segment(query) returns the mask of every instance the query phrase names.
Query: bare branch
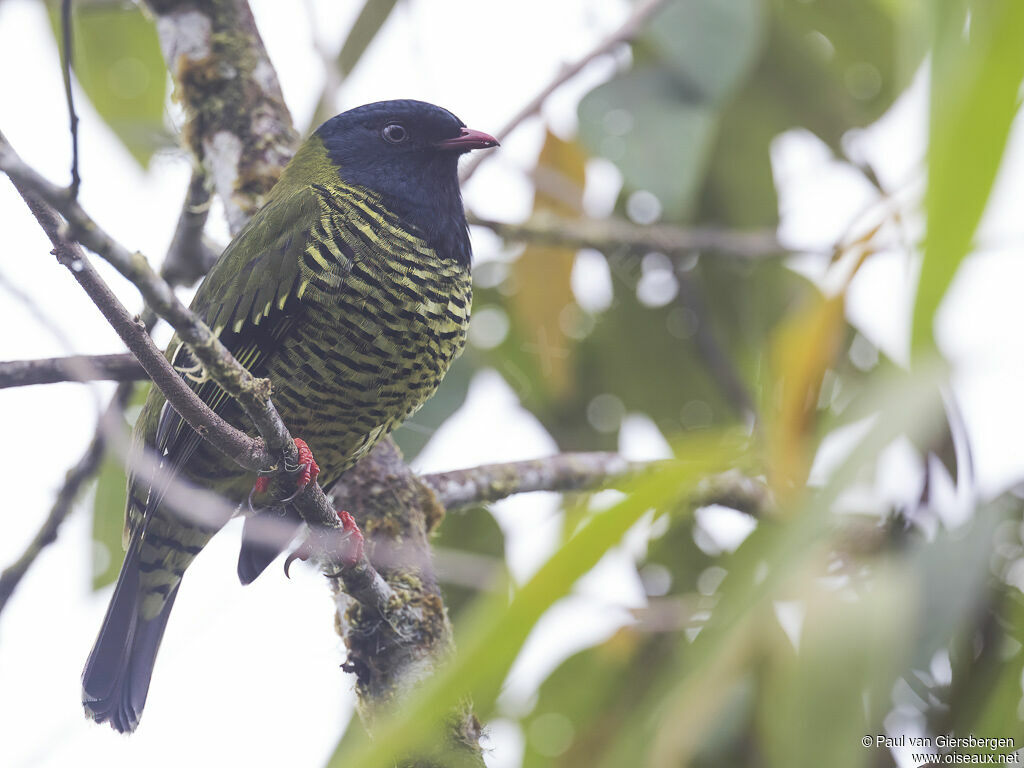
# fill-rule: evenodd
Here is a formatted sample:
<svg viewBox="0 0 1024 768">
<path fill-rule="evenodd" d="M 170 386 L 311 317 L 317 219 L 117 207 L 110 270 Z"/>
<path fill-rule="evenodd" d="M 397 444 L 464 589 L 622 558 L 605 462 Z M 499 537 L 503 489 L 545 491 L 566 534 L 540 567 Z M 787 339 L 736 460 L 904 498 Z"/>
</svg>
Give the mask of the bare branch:
<svg viewBox="0 0 1024 768">
<path fill-rule="evenodd" d="M 4 610 L 11 595 L 42 550 L 55 540 L 60 526 L 71 511 L 75 501 L 84 486 L 95 474 L 102 460 L 106 446 L 104 431 L 98 428 L 83 455 L 67 473 L 64 484 L 43 524 L 22 555 L 0 574 L 0 613 Z M 121 384 L 101 421 L 105 420 L 112 414 L 120 413 L 132 390 L 131 384 Z"/>
<path fill-rule="evenodd" d="M 645 0 L 636 5 L 633 11 L 622 25 L 576 62 L 563 68 L 540 92 L 517 112 L 514 116 L 495 136 L 499 141 L 503 141 L 512 131 L 528 118 L 539 112 L 547 98 L 559 88 L 578 74 L 595 59 L 613 52 L 617 47 L 632 40 L 661 7 L 665 5 L 666 0 Z M 464 182 L 470 178 L 482 162 L 493 153 L 481 153 L 471 158 L 463 167 L 459 177 Z"/>
<path fill-rule="evenodd" d="M 567 453 L 540 459 L 508 463 L 484 465 L 468 469 L 424 475 L 419 480 L 435 492 L 440 503 L 449 511 L 473 505 L 493 502 L 516 494 L 537 491 L 573 491 L 597 488 L 619 478 L 635 474 L 651 466 L 647 462 L 629 462 L 617 453 Z"/>
<path fill-rule="evenodd" d="M 74 381 L 82 382 L 104 380 L 126 382 L 146 379 L 145 371 L 134 355 L 122 353 L 90 356 L 82 355 L 43 359 L 0 362 L 0 389 L 32 385 Z"/>
<path fill-rule="evenodd" d="M 708 250 L 754 259 L 768 258 L 783 255 L 788 249 L 780 243 L 773 231 L 756 231 L 746 232 L 708 228 L 689 229 L 670 225 L 636 225 L 618 218 L 600 219 L 568 219 L 555 214 L 539 213 L 524 223 L 515 224 L 472 216 L 469 220 L 471 224 L 488 228 L 506 240 L 565 246 L 579 248 L 593 248 L 604 252 L 625 251 L 657 251 L 669 254 Z"/>
<path fill-rule="evenodd" d="M 203 237 L 203 233 L 210 209 L 210 194 L 205 173 L 196 168 L 191 177 L 175 232 L 161 268 L 161 276 L 172 285 L 188 285 L 205 276 L 219 256 L 219 251 L 211 247 Z"/>
</svg>

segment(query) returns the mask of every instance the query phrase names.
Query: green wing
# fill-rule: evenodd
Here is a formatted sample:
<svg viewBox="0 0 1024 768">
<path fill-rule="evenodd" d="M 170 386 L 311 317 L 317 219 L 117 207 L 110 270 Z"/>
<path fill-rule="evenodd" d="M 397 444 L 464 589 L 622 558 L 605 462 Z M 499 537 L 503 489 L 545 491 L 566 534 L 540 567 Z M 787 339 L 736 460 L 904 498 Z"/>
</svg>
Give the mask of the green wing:
<svg viewBox="0 0 1024 768">
<path fill-rule="evenodd" d="M 269 201 L 250 221 L 225 250 L 200 287 L 190 307 L 214 330 L 239 362 L 256 376 L 264 375 L 267 361 L 291 328 L 300 321 L 306 306 L 299 296 L 302 254 L 320 217 L 320 207 L 313 192 L 307 188 Z M 203 441 L 154 388 L 141 419 L 142 438 L 161 456 L 161 471 L 168 477 L 179 472 Z M 168 358 L 198 396 L 216 412 L 222 414 L 230 398 L 216 383 L 201 376 L 202 369 L 176 334 L 168 348 Z M 129 501 L 126 521 L 129 531 L 159 504 L 166 489 L 166 480 L 144 488 L 129 477 Z"/>
</svg>

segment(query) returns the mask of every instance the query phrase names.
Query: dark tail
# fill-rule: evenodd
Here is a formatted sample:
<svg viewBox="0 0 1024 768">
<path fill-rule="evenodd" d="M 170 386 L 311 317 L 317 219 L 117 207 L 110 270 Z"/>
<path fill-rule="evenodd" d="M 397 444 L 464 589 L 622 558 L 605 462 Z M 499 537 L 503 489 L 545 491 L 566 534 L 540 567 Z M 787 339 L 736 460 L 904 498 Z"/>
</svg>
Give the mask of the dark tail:
<svg viewBox="0 0 1024 768">
<path fill-rule="evenodd" d="M 97 722 L 109 722 L 114 729 L 123 733 L 135 731 L 146 700 L 156 656 L 177 591 L 177 584 L 171 591 L 158 615 L 148 621 L 139 616 L 140 591 L 139 544 L 137 535 L 130 545 L 97 640 L 87 661 L 82 678 L 84 707 L 87 715 Z"/>
<path fill-rule="evenodd" d="M 266 569 L 275 558 L 285 550 L 303 523 L 297 512 L 289 506 L 284 509 L 268 508 L 246 518 L 243 525 L 242 540 L 237 569 L 239 580 L 244 585 L 251 583 Z"/>
</svg>

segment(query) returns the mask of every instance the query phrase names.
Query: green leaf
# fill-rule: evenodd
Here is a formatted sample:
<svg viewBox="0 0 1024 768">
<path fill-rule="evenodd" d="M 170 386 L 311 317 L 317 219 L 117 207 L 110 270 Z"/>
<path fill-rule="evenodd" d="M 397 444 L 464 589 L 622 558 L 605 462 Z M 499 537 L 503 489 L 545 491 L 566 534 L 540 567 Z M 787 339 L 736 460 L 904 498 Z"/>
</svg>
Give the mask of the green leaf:
<svg viewBox="0 0 1024 768">
<path fill-rule="evenodd" d="M 928 183 L 925 200 L 928 227 L 913 319 L 912 346 L 917 351 L 933 344 L 931 329 L 935 313 L 958 268 L 968 251 L 987 202 L 1018 106 L 1018 92 L 1024 73 L 1024 4 L 1015 0 L 982 0 L 965 5 L 957 0 L 938 0 L 934 3 L 936 39 L 932 60 Z M 969 34 L 964 36 L 967 9 L 970 13 Z"/>
<path fill-rule="evenodd" d="M 882 732 L 882 719 L 891 707 L 890 690 L 907 654 L 914 619 L 913 594 L 905 568 L 895 566 L 876 568 L 870 578 L 859 580 L 855 587 L 841 591 L 814 578 L 805 578 L 800 595 L 805 610 L 798 651 L 794 651 L 788 639 L 779 637 L 767 666 L 760 705 L 760 736 L 769 768 L 816 768 L 823 765 L 838 768 L 857 768 L 875 763 L 875 751 L 862 748 L 860 740 L 866 734 Z"/>
<path fill-rule="evenodd" d="M 946 376 L 943 367 L 933 362 L 899 378 L 876 376 L 872 385 L 847 412 L 849 418 L 862 419 L 871 414 L 872 428 L 834 472 L 822 489 L 811 492 L 790 515 L 781 516 L 774 524 L 760 525 L 734 554 L 722 562 L 728 573 L 721 585 L 712 615 L 692 644 L 685 645 L 679 665 L 665 675 L 675 686 L 666 703 L 651 703 L 646 711 L 651 723 L 655 764 L 676 765 L 681 752 L 691 748 L 690 734 L 679 729 L 680 721 L 692 719 L 690 710 L 699 703 L 708 676 L 722 675 L 745 634 L 755 631 L 756 620 L 766 620 L 772 599 L 781 599 L 780 590 L 796 581 L 794 577 L 812 557 L 822 557 L 836 528 L 830 509 L 841 492 L 853 483 L 863 468 L 875 462 L 880 451 L 900 435 L 928 433 L 934 426 L 934 416 L 941 405 L 936 384 Z M 704 709 L 714 708 L 709 702 Z"/>
<path fill-rule="evenodd" d="M 93 517 L 91 542 L 94 567 L 92 585 L 94 591 L 114 582 L 118 576 L 124 555 L 123 542 L 124 517 L 127 495 L 127 484 L 124 462 L 109 450 L 105 455 L 99 471 L 92 512 Z M 125 413 L 126 422 L 123 427 L 126 431 L 134 424 L 152 386 L 149 381 L 135 385 L 126 406 Z"/>
<path fill-rule="evenodd" d="M 651 508 L 662 508 L 681 493 L 691 489 L 702 476 L 730 465 L 738 453 L 728 440 L 692 440 L 677 452 L 685 460 L 661 466 L 632 484 L 628 498 L 608 510 L 595 513 L 517 593 L 509 604 L 504 588 L 480 600 L 467 617 L 457 657 L 453 663 L 441 669 L 390 719 L 377 725 L 373 742 L 365 739 L 360 748 L 334 752 L 330 766 L 358 765 L 367 767 L 390 765 L 394 755 L 407 752 L 429 740 L 437 731 L 447 714 L 466 696 L 471 696 L 480 715 L 487 716 L 511 665 L 537 620 L 613 547 L 636 521 Z"/>
<path fill-rule="evenodd" d="M 115 0 L 72 3 L 72 70 L 79 84 L 98 113 L 141 166 L 146 167 L 156 149 L 171 144 L 164 123 L 167 73 L 154 24 L 134 3 Z M 58 45 L 62 47 L 60 3 L 52 0 L 47 5 L 52 28 Z"/>
<path fill-rule="evenodd" d="M 675 73 L 681 82 L 687 84 L 710 101 L 721 102 L 731 94 L 753 64 L 763 40 L 764 30 L 764 3 L 760 0 L 689 0 L 685 2 L 669 3 L 658 15 L 642 38 L 658 55 L 659 60 Z"/>
<path fill-rule="evenodd" d="M 118 457 L 108 453 L 104 458 L 99 474 L 93 508 L 92 543 L 95 552 L 92 588 L 97 590 L 116 581 L 123 560 L 122 534 L 124 527 L 124 514 L 127 494 L 124 464 Z"/>
<path fill-rule="evenodd" d="M 455 620 L 466 606 L 483 591 L 498 586 L 491 581 L 500 581 L 503 575 L 505 544 L 503 532 L 488 509 L 480 507 L 448 512 L 431 541 L 435 556 L 435 564 L 442 590 L 445 606 L 451 618 Z M 493 573 L 481 569 L 486 567 L 482 561 L 476 569 L 471 557 L 464 568 L 460 568 L 459 555 L 467 555 L 489 559 L 494 563 Z M 459 578 L 444 578 L 447 569 L 457 570 Z"/>
<path fill-rule="evenodd" d="M 579 104 L 580 139 L 593 153 L 606 157 L 619 167 L 630 190 L 648 190 L 657 197 L 663 207 L 674 216 L 691 208 L 706 166 L 707 156 L 714 139 L 718 112 L 713 102 L 679 83 L 678 79 L 663 67 L 648 66 L 634 69 L 588 93 Z M 631 127 L 623 137 L 619 122 Z"/>
</svg>

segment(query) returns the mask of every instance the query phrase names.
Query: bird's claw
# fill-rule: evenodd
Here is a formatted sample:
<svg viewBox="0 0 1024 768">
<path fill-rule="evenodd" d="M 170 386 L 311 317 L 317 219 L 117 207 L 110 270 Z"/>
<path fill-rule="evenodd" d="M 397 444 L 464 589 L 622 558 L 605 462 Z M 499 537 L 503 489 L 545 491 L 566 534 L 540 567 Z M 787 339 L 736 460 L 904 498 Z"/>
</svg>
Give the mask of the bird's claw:
<svg viewBox="0 0 1024 768">
<path fill-rule="evenodd" d="M 342 524 L 342 528 L 346 534 L 345 538 L 348 545 L 342 559 L 343 564 L 347 567 L 351 567 L 357 563 L 363 558 L 365 541 L 362 533 L 352 515 L 344 510 L 338 510 L 337 514 Z"/>
<path fill-rule="evenodd" d="M 289 471 L 298 471 L 296 482 L 297 491 L 282 502 L 286 502 L 294 500 L 312 482 L 316 481 L 320 471 L 319 467 L 313 456 L 312 452 L 305 441 L 300 438 L 293 438 L 298 454 L 298 465 L 294 470 L 286 466 Z"/>
<path fill-rule="evenodd" d="M 305 539 L 298 547 L 289 554 L 284 563 L 284 572 L 286 577 L 290 579 L 290 568 L 292 563 L 297 560 L 305 561 L 311 557 L 313 553 L 313 549 L 309 539 Z"/>
<path fill-rule="evenodd" d="M 285 464 L 285 469 L 290 472 L 299 474 L 296 480 L 297 490 L 291 495 L 279 501 L 283 504 L 292 501 L 302 493 L 310 482 L 315 482 L 321 470 L 314 458 L 311 450 L 306 442 L 300 438 L 293 438 L 298 454 L 297 466 L 291 467 Z M 248 499 L 249 510 L 254 512 L 253 495 L 265 493 L 269 490 L 270 480 L 269 476 L 261 475 L 256 478 Z"/>
<path fill-rule="evenodd" d="M 342 525 L 343 536 L 340 551 L 342 570 L 335 573 L 325 574 L 331 578 L 340 578 L 344 570 L 355 566 L 363 559 L 365 550 L 365 539 L 358 525 L 352 515 L 344 510 L 338 510 L 336 513 Z M 290 555 L 285 564 L 286 572 L 292 561 L 296 559 L 307 559 L 312 553 L 312 549 L 307 539 L 297 550 Z"/>
</svg>

